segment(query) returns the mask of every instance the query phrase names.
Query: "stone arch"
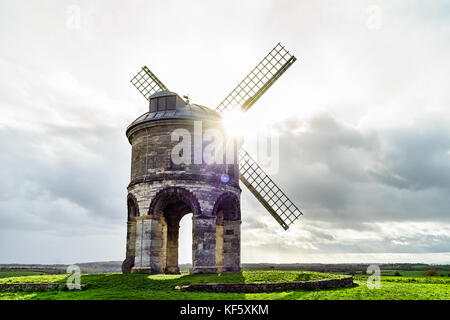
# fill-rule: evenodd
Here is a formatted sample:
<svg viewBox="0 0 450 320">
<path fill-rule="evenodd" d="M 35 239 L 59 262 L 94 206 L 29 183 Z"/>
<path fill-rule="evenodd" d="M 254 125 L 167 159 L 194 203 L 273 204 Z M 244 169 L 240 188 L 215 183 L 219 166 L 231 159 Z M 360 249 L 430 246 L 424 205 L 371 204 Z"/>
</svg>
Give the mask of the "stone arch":
<svg viewBox="0 0 450 320">
<path fill-rule="evenodd" d="M 140 216 L 139 212 L 139 208 L 138 203 L 134 195 L 130 193 L 127 197 L 127 209 L 128 215 L 127 219 L 128 222 L 135 221 L 136 217 Z"/>
<path fill-rule="evenodd" d="M 122 264 L 122 273 L 130 273 L 134 265 L 135 259 L 135 254 L 136 232 L 136 219 L 139 215 L 139 209 L 137 201 L 135 197 L 130 192 L 127 197 L 127 238 L 126 257 Z"/>
<path fill-rule="evenodd" d="M 213 215 L 219 220 L 221 219 L 227 221 L 235 221 L 241 219 L 240 202 L 239 197 L 235 193 L 229 192 L 225 192 L 219 196 L 215 202 L 213 210 Z"/>
<path fill-rule="evenodd" d="M 196 197 L 193 193 L 186 189 L 181 187 L 169 187 L 163 189 L 158 192 L 151 202 L 148 211 L 148 215 L 156 217 L 162 217 L 164 213 L 162 207 L 164 203 L 168 203 L 178 201 L 182 201 L 190 205 L 190 208 L 195 216 L 201 214 L 201 211 L 199 203 Z"/>
<path fill-rule="evenodd" d="M 215 250 L 216 262 L 219 272 L 240 272 L 240 232 L 241 216 L 239 196 L 231 192 L 225 192 L 218 197 L 214 205 L 213 213 L 216 218 L 216 246 Z"/>
<path fill-rule="evenodd" d="M 165 273 L 179 274 L 178 259 L 178 248 L 179 226 L 180 221 L 185 214 L 192 213 L 194 217 L 200 215 L 201 211 L 199 203 L 195 195 L 186 189 L 181 187 L 168 187 L 158 192 L 152 201 L 149 207 L 148 215 L 157 220 L 161 223 L 162 236 L 161 253 L 162 266 Z"/>
</svg>

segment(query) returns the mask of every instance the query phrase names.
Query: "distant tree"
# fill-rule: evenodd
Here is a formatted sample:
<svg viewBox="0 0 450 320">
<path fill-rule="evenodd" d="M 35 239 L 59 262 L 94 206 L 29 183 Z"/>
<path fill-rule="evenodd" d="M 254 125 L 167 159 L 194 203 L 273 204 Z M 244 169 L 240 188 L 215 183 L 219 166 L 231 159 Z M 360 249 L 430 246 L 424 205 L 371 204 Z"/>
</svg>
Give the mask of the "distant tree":
<svg viewBox="0 0 450 320">
<path fill-rule="evenodd" d="M 438 276 L 438 272 L 434 269 L 430 269 L 426 271 L 424 275 L 424 276 L 429 277 L 434 276 Z"/>
<path fill-rule="evenodd" d="M 394 274 L 394 276 L 402 276 L 397 270 Z"/>
</svg>

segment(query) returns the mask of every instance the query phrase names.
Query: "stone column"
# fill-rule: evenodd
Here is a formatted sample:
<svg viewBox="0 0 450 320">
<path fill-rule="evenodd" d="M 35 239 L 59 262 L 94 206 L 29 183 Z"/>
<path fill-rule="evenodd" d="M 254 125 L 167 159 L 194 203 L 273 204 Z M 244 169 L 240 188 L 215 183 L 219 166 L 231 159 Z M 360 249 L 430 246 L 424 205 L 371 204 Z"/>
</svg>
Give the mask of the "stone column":
<svg viewBox="0 0 450 320">
<path fill-rule="evenodd" d="M 208 216 L 196 216 L 193 220 L 193 264 L 192 273 L 217 273 L 217 269 L 215 260 L 216 230 L 216 218 Z"/>
<path fill-rule="evenodd" d="M 167 227 L 167 249 L 166 262 L 165 273 L 174 274 L 180 274 L 178 263 L 178 250 L 179 230 L 179 226 L 178 222 L 176 223 L 169 223 Z"/>
<path fill-rule="evenodd" d="M 224 226 L 220 224 L 216 224 L 216 249 L 215 247 L 216 255 L 216 265 L 218 269 L 218 273 L 222 273 L 223 269 L 223 257 L 224 259 L 223 252 L 223 247 L 224 239 L 223 234 Z"/>
<path fill-rule="evenodd" d="M 136 233 L 136 221 L 130 221 L 128 222 L 127 223 L 127 232 L 126 253 L 126 257 L 122 265 L 122 272 L 125 273 L 130 273 L 135 261 L 135 255 Z"/>
<path fill-rule="evenodd" d="M 136 233 L 135 256 L 135 263 L 132 272 L 141 273 L 163 273 L 165 268 L 166 260 L 165 254 L 166 248 L 165 249 L 166 243 L 165 239 L 167 230 L 167 226 L 163 218 L 147 216 L 136 217 Z"/>
<path fill-rule="evenodd" d="M 224 221 L 223 242 L 223 272 L 227 272 L 231 273 L 236 272 L 241 272 L 240 259 L 240 240 L 241 220 L 235 221 Z"/>
</svg>

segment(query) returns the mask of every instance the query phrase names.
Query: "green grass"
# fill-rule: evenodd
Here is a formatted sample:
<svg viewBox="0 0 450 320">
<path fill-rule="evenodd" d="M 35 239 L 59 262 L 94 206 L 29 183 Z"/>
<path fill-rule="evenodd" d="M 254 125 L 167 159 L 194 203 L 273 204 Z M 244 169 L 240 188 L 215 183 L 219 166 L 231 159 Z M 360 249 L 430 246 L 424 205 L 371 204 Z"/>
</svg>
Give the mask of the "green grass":
<svg viewBox="0 0 450 320">
<path fill-rule="evenodd" d="M 18 277 L 23 276 L 40 275 L 44 274 L 42 272 L 28 271 L 0 271 L 0 278 Z"/>
<path fill-rule="evenodd" d="M 402 275 L 400 276 L 413 277 L 421 277 L 425 275 L 426 270 L 381 270 L 381 274 L 384 275 L 388 276 L 392 276 L 396 273 L 394 272 L 398 272 Z M 447 276 L 450 274 L 450 270 L 446 270 L 442 271 L 443 270 L 437 270 L 439 276 L 444 275 L 442 276 Z"/>
<path fill-rule="evenodd" d="M 341 277 L 336 275 L 305 271 L 251 270 L 238 274 L 208 275 L 192 275 L 184 274 L 180 275 L 102 274 L 90 274 L 81 276 L 81 284 L 88 284 L 88 289 L 83 291 L 16 292 L 0 292 L 0 299 L 141 299 L 159 299 L 163 300 L 182 299 L 222 300 L 235 299 L 304 299 L 308 300 L 323 299 L 355 299 L 359 300 L 372 299 L 450 299 L 450 278 L 446 277 L 382 277 L 380 289 L 369 289 L 366 284 L 368 276 L 359 276 L 354 278 L 358 285 L 350 288 L 308 291 L 300 290 L 280 292 L 250 293 L 222 293 L 190 292 L 174 290 L 174 286 L 192 283 L 276 282 L 314 280 Z M 64 283 L 69 275 L 42 275 L 23 277 L 1 278 L 0 283 L 37 282 L 57 282 Z"/>
</svg>

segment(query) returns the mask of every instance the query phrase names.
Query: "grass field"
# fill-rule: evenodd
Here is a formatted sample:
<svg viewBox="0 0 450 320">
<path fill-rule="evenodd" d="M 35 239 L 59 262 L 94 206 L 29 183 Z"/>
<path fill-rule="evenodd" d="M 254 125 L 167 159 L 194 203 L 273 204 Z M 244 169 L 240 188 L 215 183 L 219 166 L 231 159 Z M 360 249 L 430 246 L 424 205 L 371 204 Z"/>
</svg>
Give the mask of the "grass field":
<svg viewBox="0 0 450 320">
<path fill-rule="evenodd" d="M 131 274 L 127 275 L 117 274 L 90 274 L 81 276 L 81 283 L 87 284 L 89 288 L 83 291 L 16 292 L 0 292 L 0 299 L 141 299 L 200 299 L 209 300 L 218 299 L 222 300 L 233 299 L 298 299 L 313 300 L 320 299 L 373 300 L 396 299 L 406 300 L 415 299 L 425 300 L 432 299 L 443 299 L 450 300 L 450 277 L 396 277 L 382 276 L 380 289 L 369 289 L 366 284 L 368 276 L 359 276 L 354 278 L 357 286 L 349 288 L 309 291 L 300 290 L 292 291 L 243 294 L 245 293 L 222 293 L 188 292 L 174 290 L 174 286 L 195 283 L 272 282 L 313 280 L 340 277 L 336 275 L 302 271 L 252 270 L 237 274 L 215 275 L 149 275 Z M 69 275 L 42 275 L 36 276 L 1 278 L 0 283 L 27 282 L 65 282 Z"/>
<path fill-rule="evenodd" d="M 425 275 L 426 270 L 383 270 L 382 269 L 381 274 L 387 276 L 392 276 L 397 272 L 401 274 L 401 276 L 412 277 L 421 277 Z M 450 271 L 446 270 L 446 271 L 437 270 L 439 276 L 448 276 L 450 273 Z"/>
<path fill-rule="evenodd" d="M 30 271 L 0 271 L 0 278 L 18 277 L 23 276 L 41 275 L 45 273 L 40 272 Z"/>
</svg>

